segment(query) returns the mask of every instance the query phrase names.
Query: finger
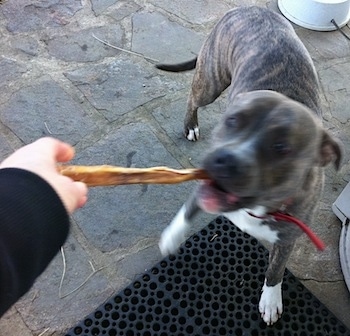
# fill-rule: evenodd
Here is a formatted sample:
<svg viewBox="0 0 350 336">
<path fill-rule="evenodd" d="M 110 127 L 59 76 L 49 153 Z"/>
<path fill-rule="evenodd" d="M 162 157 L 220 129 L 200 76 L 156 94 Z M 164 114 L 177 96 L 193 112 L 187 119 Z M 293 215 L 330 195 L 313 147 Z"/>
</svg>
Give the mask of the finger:
<svg viewBox="0 0 350 336">
<path fill-rule="evenodd" d="M 77 201 L 76 208 L 80 208 L 84 206 L 86 204 L 88 197 L 87 198 L 88 190 L 88 189 L 85 183 L 81 182 L 74 182 L 74 186 L 75 186 L 78 197 L 77 196 Z"/>
<path fill-rule="evenodd" d="M 88 193 L 88 189 L 87 185 L 83 182 L 73 182 L 77 191 L 77 194 L 81 196 L 86 196 Z"/>
<path fill-rule="evenodd" d="M 60 197 L 65 207 L 69 214 L 72 214 L 76 210 L 84 206 L 87 201 L 87 194 L 88 190 L 86 185 L 81 182 L 74 182 L 67 177 L 63 177 L 63 179 L 61 178 L 62 183 L 61 184 L 61 188 L 57 188 L 56 184 L 56 191 Z M 66 186 L 62 188 L 63 184 Z"/>
<path fill-rule="evenodd" d="M 87 202 L 88 198 L 89 197 L 85 196 L 84 197 L 80 199 L 78 203 L 77 208 L 81 208 L 84 207 Z"/>
</svg>

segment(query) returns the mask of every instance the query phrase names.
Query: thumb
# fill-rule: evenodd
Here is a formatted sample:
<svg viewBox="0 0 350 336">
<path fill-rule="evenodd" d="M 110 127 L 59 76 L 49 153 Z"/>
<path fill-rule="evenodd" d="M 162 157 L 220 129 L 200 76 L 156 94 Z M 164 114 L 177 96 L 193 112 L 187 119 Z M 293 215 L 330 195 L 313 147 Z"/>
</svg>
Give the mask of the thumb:
<svg viewBox="0 0 350 336">
<path fill-rule="evenodd" d="M 59 162 L 65 162 L 69 161 L 74 157 L 75 153 L 75 151 L 73 147 L 67 143 L 59 142 L 56 154 L 56 161 Z"/>
</svg>

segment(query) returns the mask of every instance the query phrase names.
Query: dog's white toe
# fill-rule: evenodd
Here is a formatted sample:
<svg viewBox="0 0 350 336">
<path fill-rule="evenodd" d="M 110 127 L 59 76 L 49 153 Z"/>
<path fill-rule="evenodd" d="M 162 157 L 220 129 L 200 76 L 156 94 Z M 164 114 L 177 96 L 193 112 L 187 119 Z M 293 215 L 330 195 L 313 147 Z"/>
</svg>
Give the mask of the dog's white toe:
<svg viewBox="0 0 350 336">
<path fill-rule="evenodd" d="M 163 232 L 160 239 L 159 246 L 161 253 L 165 256 L 169 254 L 174 254 L 177 250 L 180 245 L 185 239 L 185 235 L 188 229 L 188 224 L 185 218 L 185 213 L 186 209 L 184 205 L 179 211 L 171 223 Z"/>
<path fill-rule="evenodd" d="M 195 141 L 199 139 L 199 128 L 198 126 L 193 129 L 190 129 L 188 135 L 187 134 L 187 139 L 190 141 Z"/>
<path fill-rule="evenodd" d="M 271 325 L 275 323 L 280 317 L 283 311 L 282 296 L 282 282 L 281 282 L 274 286 L 266 286 L 266 279 L 262 291 L 262 293 L 259 304 L 259 311 L 264 321 L 267 325 Z"/>
</svg>

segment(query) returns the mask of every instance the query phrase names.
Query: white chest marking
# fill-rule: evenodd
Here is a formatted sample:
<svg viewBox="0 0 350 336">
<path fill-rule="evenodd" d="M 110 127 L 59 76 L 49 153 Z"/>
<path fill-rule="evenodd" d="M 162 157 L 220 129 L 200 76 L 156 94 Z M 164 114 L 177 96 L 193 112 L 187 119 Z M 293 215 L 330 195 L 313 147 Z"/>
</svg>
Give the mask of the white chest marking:
<svg viewBox="0 0 350 336">
<path fill-rule="evenodd" d="M 258 206 L 253 209 L 241 209 L 237 211 L 222 214 L 226 217 L 242 231 L 245 232 L 259 240 L 264 240 L 271 243 L 275 243 L 278 239 L 278 231 L 274 231 L 267 225 L 263 224 L 263 219 L 256 218 L 248 214 L 248 212 L 252 213 L 257 216 L 263 216 L 267 213 L 265 207 Z"/>
</svg>

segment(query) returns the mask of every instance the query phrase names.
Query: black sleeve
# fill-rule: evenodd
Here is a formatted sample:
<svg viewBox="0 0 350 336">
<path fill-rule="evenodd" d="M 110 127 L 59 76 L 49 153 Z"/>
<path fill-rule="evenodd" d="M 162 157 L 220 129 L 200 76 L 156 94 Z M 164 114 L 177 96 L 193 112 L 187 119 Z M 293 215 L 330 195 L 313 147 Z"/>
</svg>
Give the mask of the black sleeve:
<svg viewBox="0 0 350 336">
<path fill-rule="evenodd" d="M 30 289 L 36 279 L 44 270 L 57 253 L 67 237 L 69 229 L 69 216 L 62 202 L 55 191 L 45 180 L 34 174 L 24 170 L 12 168 L 0 169 L 0 316 L 25 293 Z"/>
</svg>

